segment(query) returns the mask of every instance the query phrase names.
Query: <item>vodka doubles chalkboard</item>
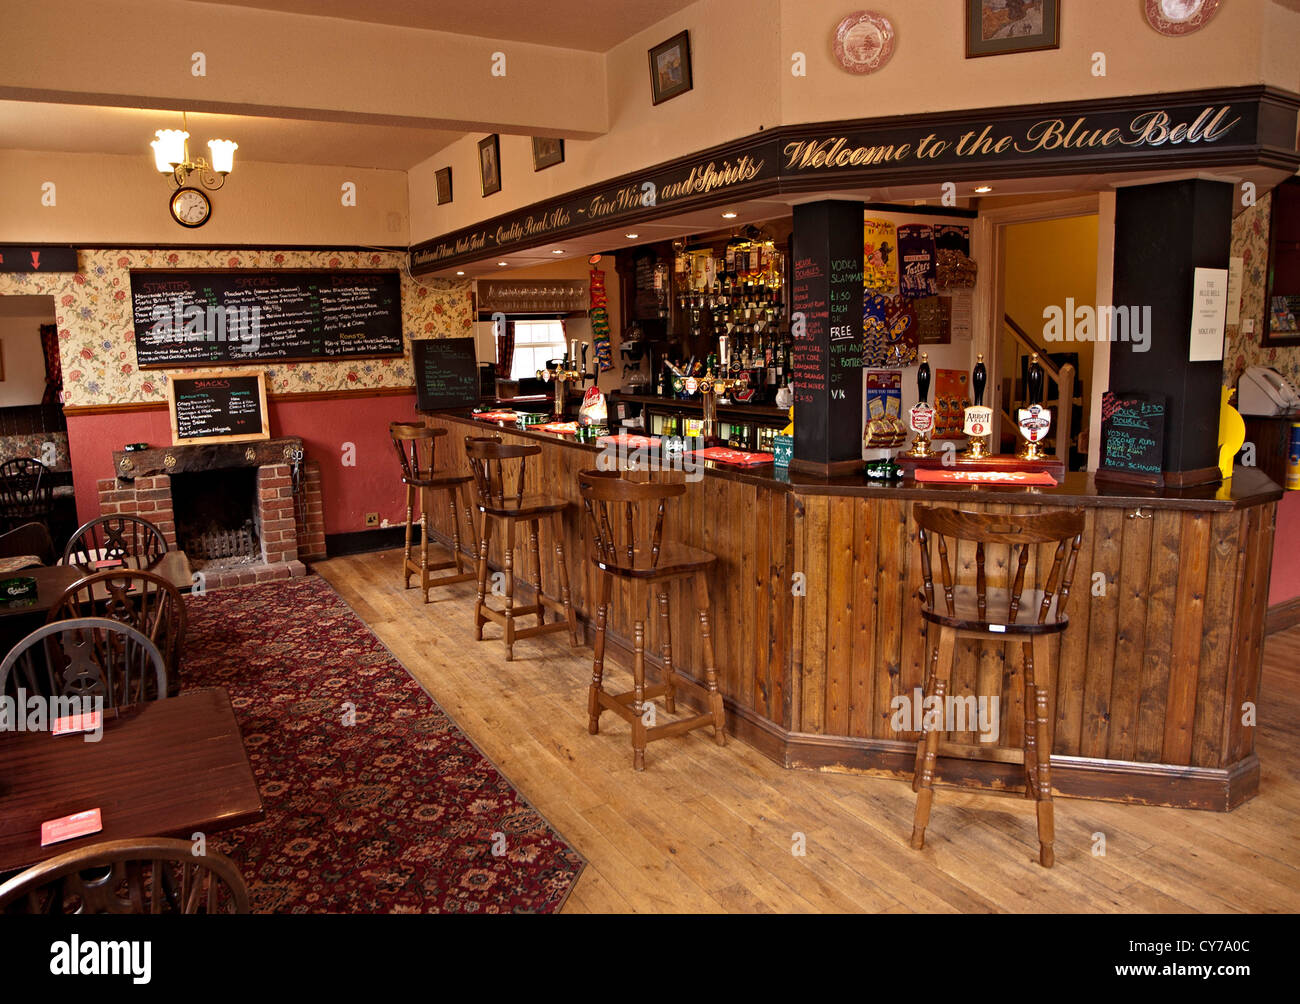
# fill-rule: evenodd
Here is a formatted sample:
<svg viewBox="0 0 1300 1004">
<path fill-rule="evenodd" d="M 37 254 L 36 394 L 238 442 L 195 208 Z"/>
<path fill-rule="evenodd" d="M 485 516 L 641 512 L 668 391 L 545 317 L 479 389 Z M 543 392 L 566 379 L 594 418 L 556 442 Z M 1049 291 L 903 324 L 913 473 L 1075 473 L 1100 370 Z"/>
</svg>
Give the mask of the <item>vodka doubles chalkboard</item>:
<svg viewBox="0 0 1300 1004">
<path fill-rule="evenodd" d="M 177 445 L 236 442 L 269 439 L 270 434 L 266 403 L 265 374 L 259 371 L 219 370 L 198 374 L 172 375 L 167 384 L 173 443 Z"/>
<path fill-rule="evenodd" d="M 423 411 L 472 407 L 480 401 L 480 382 L 474 338 L 469 337 L 449 339 L 414 339 L 411 344 L 417 396 L 417 409 Z"/>
<path fill-rule="evenodd" d="M 1118 393 L 1108 391 L 1103 394 L 1100 461 L 1095 480 L 1143 484 L 1159 487 L 1164 485 L 1163 466 L 1166 402 L 1163 396 L 1135 392 Z"/>
<path fill-rule="evenodd" d="M 311 361 L 327 359 L 400 356 L 404 353 L 399 273 L 395 271 L 353 271 L 247 270 L 225 271 L 132 270 L 130 276 L 137 361 L 139 368 L 222 365 L 255 361 Z"/>
</svg>

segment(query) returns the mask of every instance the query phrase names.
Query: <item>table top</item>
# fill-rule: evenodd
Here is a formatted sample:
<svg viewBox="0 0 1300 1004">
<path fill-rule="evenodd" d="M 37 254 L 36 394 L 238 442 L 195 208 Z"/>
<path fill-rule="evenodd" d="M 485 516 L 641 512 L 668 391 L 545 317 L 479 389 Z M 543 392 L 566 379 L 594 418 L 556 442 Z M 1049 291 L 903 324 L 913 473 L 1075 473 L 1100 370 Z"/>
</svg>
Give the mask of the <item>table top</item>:
<svg viewBox="0 0 1300 1004">
<path fill-rule="evenodd" d="M 87 743 L 83 735 L 53 736 L 50 732 L 0 733 L 0 872 L 26 867 L 57 854 L 102 841 L 157 836 L 189 839 L 194 832 L 212 833 L 262 820 L 265 813 L 229 697 L 222 687 L 185 692 L 179 696 L 107 712 L 100 741 Z M 95 808 L 101 809 L 103 828 L 99 833 L 41 848 L 41 822 Z"/>
<path fill-rule="evenodd" d="M 36 579 L 38 592 L 36 597 L 27 601 L 15 601 L 11 604 L 0 603 L 0 618 L 44 614 L 54 606 L 66 588 L 92 572 L 76 566 L 57 565 L 25 569 L 13 575 Z M 145 569 L 164 578 L 183 592 L 188 592 L 192 584 L 192 571 L 188 558 L 183 551 L 166 551 L 155 563 L 144 565 Z M 130 557 L 125 564 L 131 568 L 141 567 L 138 560 Z M 103 599 L 107 594 L 102 588 L 96 590 L 96 599 Z M 93 571 L 111 571 L 111 568 L 100 568 Z"/>
</svg>

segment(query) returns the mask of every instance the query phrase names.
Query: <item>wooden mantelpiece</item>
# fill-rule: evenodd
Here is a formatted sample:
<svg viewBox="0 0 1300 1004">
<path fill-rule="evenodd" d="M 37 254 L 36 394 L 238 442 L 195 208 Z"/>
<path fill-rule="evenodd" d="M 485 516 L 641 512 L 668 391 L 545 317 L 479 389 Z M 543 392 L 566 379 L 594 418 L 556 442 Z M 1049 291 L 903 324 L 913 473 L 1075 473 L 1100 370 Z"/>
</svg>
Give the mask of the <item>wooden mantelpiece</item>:
<svg viewBox="0 0 1300 1004">
<path fill-rule="evenodd" d="M 291 463 L 294 451 L 302 451 L 302 440 L 297 437 L 283 437 L 274 439 L 240 443 L 207 444 L 158 447 L 132 452 L 117 450 L 113 452 L 114 469 L 120 479 L 126 481 L 157 474 L 170 474 Z"/>
<path fill-rule="evenodd" d="M 911 778 L 915 745 L 890 727 L 891 700 L 921 686 L 927 640 L 915 593 L 921 581 L 912 505 L 917 502 L 1004 513 L 1084 506 L 1086 526 L 1054 688 L 1053 782 L 1059 795 L 1220 810 L 1229 810 L 1257 793 L 1259 778 L 1253 728 L 1243 725 L 1242 704 L 1257 702 L 1275 510 L 1281 490 L 1257 471 L 1242 469 L 1225 485 L 1162 491 L 1095 485 L 1087 475 L 1069 475 L 1053 489 L 904 484 L 875 486 L 858 477 L 818 481 L 795 473 L 778 480 L 770 467 L 746 470 L 710 466 L 670 511 L 664 535 L 718 555 L 710 580 L 720 678 L 731 732 L 786 766 Z M 596 464 L 596 447 L 440 414 L 427 421 L 447 427 L 453 440 L 493 430 L 507 442 L 544 444 L 526 489 L 566 497 L 575 503 L 564 518 L 574 603 L 585 620 L 592 621 L 595 578 L 588 561 L 575 474 Z M 1000 747 L 1018 747 L 1022 729 L 1020 648 L 963 641 L 954 678 L 954 691 L 1000 697 Z M 971 758 L 940 758 L 940 782 L 989 789 L 1018 790 L 1023 774 L 985 746 Z M 684 604 L 673 604 L 674 664 L 693 676 L 701 665 L 697 634 Z M 609 631 L 614 646 L 630 649 L 630 596 L 616 590 Z M 990 585 L 1006 572 L 1006 558 L 988 551 Z M 659 623 L 651 617 L 647 651 L 657 652 Z M 1030 576 L 1050 564 L 1050 556 L 1035 555 Z M 803 572 L 803 595 L 791 590 L 795 572 Z M 445 515 L 435 513 L 435 530 L 446 534 Z M 463 465 L 463 450 L 444 454 Z M 950 734 L 949 740 L 970 741 L 974 735 Z M 489 560 L 501 563 L 495 544 Z"/>
</svg>

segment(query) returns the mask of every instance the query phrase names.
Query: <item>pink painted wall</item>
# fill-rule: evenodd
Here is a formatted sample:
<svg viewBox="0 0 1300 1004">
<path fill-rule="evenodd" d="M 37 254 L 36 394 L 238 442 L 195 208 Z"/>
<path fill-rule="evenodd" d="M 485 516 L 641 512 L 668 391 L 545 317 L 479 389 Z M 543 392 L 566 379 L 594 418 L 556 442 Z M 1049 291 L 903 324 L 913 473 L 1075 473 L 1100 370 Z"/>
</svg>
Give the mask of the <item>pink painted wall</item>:
<svg viewBox="0 0 1300 1004">
<path fill-rule="evenodd" d="M 417 419 L 413 394 L 309 401 L 282 400 L 269 402 L 272 436 L 301 436 L 308 456 L 320 463 L 326 534 L 363 531 L 365 512 L 378 512 L 381 518 L 397 524 L 405 518 L 405 501 L 397 460 L 387 432 L 389 421 Z M 114 476 L 112 451 L 134 441 L 162 445 L 171 443 L 168 416 L 166 410 L 141 410 L 92 415 L 71 415 L 68 419 L 69 445 L 79 519 L 81 523 L 98 515 L 97 480 Z M 355 447 L 345 453 L 345 443 Z"/>
<path fill-rule="evenodd" d="M 1269 599 L 1270 607 L 1300 596 L 1300 509 L 1300 491 L 1287 491 L 1278 505 Z"/>
</svg>

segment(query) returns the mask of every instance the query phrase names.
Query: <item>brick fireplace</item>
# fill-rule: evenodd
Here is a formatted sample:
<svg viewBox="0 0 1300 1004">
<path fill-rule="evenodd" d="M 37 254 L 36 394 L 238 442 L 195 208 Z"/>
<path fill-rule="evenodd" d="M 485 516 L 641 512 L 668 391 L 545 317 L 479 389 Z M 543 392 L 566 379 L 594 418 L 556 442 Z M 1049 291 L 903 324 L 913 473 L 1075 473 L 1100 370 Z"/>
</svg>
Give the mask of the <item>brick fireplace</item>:
<svg viewBox="0 0 1300 1004">
<path fill-rule="evenodd" d="M 305 575 L 304 561 L 325 557 L 324 527 L 319 464 L 303 459 L 299 471 L 299 497 L 295 498 L 292 457 L 303 448 L 300 439 L 284 438 L 253 443 L 179 446 L 113 454 L 117 477 L 97 482 L 101 515 L 137 514 L 159 526 L 170 548 L 186 549 L 195 570 L 204 574 L 204 588 L 219 588 Z"/>
</svg>

